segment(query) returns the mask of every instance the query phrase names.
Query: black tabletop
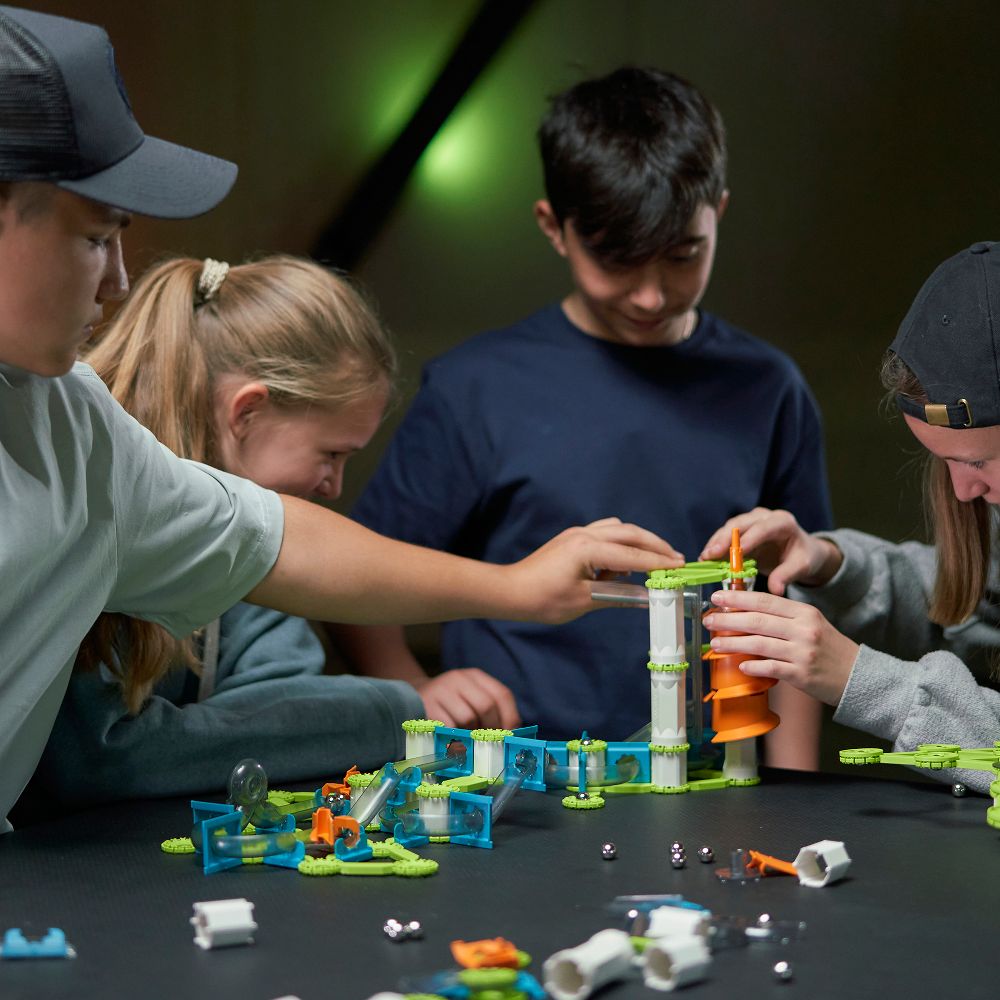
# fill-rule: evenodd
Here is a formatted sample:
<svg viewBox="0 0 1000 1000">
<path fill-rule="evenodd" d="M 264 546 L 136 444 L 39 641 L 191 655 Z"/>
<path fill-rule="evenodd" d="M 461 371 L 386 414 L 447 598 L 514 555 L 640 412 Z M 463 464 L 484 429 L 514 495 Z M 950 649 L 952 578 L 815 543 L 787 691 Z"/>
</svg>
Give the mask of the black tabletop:
<svg viewBox="0 0 1000 1000">
<path fill-rule="evenodd" d="M 190 831 L 190 809 L 185 801 L 136 802 L 86 811 L 0 836 L 0 931 L 18 926 L 37 937 L 51 926 L 62 928 L 79 955 L 75 960 L 0 961 L 0 998 L 186 998 L 267 1000 L 291 994 L 306 1000 L 358 1000 L 398 988 L 402 977 L 454 968 L 448 942 L 503 936 L 534 957 L 530 970 L 541 980 L 543 959 L 617 923 L 605 908 L 615 894 L 679 893 L 719 914 L 806 921 L 805 936 L 791 945 L 762 944 L 714 953 L 709 979 L 684 991 L 689 997 L 757 998 L 996 998 L 997 888 L 1000 884 L 1000 835 L 985 824 L 986 798 L 953 796 L 947 786 L 767 771 L 758 787 L 673 795 L 616 796 L 600 811 L 578 812 L 562 808 L 559 794 L 518 793 L 495 828 L 493 850 L 432 844 L 417 851 L 440 862 L 439 873 L 428 878 L 337 876 L 318 878 L 259 864 L 205 876 L 193 857 L 162 854 L 159 842 Z M 801 846 L 825 839 L 844 840 L 853 863 L 846 879 L 823 889 L 804 888 L 793 877 L 775 876 L 750 885 L 722 884 L 713 873 L 734 847 L 752 848 L 791 861 Z M 254 945 L 206 951 L 194 945 L 190 920 L 193 902 L 237 897 L 253 901 L 258 929 Z M 381 930 L 388 917 L 422 922 L 424 939 L 393 943 Z M 601 992 L 608 1000 L 657 996 L 637 978 Z M 672 868 L 668 848 L 677 839 L 686 847 L 687 867 Z M 781 958 L 792 963 L 794 979 L 780 983 L 771 972 Z M 712 846 L 717 864 L 699 864 L 697 849 Z M 617 860 L 602 859 L 603 842 L 616 844 Z"/>
</svg>

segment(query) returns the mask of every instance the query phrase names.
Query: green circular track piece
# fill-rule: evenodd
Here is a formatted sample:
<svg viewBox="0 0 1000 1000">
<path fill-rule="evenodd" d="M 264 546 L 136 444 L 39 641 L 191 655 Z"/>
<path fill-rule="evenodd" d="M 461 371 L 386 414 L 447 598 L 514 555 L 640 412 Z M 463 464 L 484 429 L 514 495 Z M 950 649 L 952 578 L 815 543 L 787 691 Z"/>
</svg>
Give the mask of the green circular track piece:
<svg viewBox="0 0 1000 1000">
<path fill-rule="evenodd" d="M 846 764 L 866 764 L 877 763 L 881 758 L 884 752 L 879 748 L 859 748 L 851 749 L 841 750 L 839 754 L 840 762 Z"/>
</svg>

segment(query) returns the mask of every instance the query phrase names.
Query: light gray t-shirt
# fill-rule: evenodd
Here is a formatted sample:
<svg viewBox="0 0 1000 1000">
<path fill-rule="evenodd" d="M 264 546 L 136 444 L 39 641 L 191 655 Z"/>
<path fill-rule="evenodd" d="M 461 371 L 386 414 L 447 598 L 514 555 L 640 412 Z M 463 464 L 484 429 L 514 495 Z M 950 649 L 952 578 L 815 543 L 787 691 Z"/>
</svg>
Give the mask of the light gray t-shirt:
<svg viewBox="0 0 1000 1000">
<path fill-rule="evenodd" d="M 4 819 L 36 766 L 63 697 L 80 642 L 102 610 L 115 611 L 156 622 L 179 638 L 210 621 L 244 597 L 274 565 L 281 542 L 284 515 L 278 496 L 244 480 L 174 456 L 115 402 L 90 366 L 78 363 L 66 377 L 46 378 L 0 364 L 0 782 L 0 832 L 8 828 Z"/>
</svg>

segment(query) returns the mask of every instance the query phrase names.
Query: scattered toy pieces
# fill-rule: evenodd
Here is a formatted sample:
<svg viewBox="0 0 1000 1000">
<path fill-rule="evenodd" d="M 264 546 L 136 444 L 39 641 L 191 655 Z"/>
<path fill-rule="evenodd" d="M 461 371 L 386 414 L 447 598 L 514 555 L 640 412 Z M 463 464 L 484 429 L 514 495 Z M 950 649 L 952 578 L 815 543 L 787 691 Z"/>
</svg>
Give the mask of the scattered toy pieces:
<svg viewBox="0 0 1000 1000">
<path fill-rule="evenodd" d="M 423 931 L 420 922 L 413 919 L 405 924 L 394 918 L 388 918 L 383 927 L 383 933 L 391 940 L 398 942 L 423 938 Z"/>
</svg>

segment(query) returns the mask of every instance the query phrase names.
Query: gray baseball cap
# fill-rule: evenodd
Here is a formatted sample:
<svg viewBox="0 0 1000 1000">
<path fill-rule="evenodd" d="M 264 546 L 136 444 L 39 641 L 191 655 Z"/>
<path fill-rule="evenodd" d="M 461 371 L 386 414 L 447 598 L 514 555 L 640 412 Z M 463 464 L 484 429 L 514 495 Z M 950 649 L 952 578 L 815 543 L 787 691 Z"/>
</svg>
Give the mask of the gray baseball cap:
<svg viewBox="0 0 1000 1000">
<path fill-rule="evenodd" d="M 99 27 L 73 20 L 0 5 L 0 181 L 43 180 L 77 194 L 126 211 L 162 218 L 188 218 L 207 212 L 225 197 L 236 179 L 237 167 L 233 163 L 145 135 L 134 118 L 107 33 Z"/>
</svg>

